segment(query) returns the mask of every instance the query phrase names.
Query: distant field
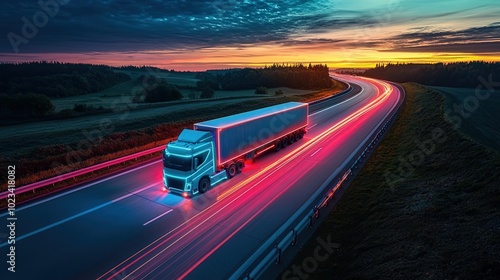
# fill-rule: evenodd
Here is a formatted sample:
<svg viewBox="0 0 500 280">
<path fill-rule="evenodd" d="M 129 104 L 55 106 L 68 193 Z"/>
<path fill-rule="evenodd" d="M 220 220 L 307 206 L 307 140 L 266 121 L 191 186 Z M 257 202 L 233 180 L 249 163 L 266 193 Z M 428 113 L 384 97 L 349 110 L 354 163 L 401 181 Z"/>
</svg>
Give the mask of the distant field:
<svg viewBox="0 0 500 280">
<path fill-rule="evenodd" d="M 465 104 L 465 108 L 473 109 L 477 106 L 477 109 L 472 111 L 468 117 L 464 113 L 464 117 L 461 117 L 462 121 L 459 129 L 465 136 L 474 140 L 481 144 L 496 150 L 500 152 L 500 131 L 498 122 L 500 119 L 500 91 L 491 92 L 488 98 L 481 100 L 475 97 L 476 89 L 462 88 L 436 87 L 432 88 L 444 93 L 445 99 L 445 108 L 454 113 L 450 113 L 451 118 L 459 116 L 459 114 L 453 112 L 455 104 L 464 106 L 464 99 L 471 104 Z M 477 96 L 486 96 L 489 92 L 486 90 L 481 90 Z"/>
<path fill-rule="evenodd" d="M 195 78 L 196 73 L 192 72 L 187 73 L 177 72 L 152 72 L 150 73 L 142 71 L 115 71 L 127 74 L 134 80 L 141 75 L 151 74 L 163 79 L 166 79 L 168 83 L 184 86 L 195 86 L 199 79 Z"/>
<path fill-rule="evenodd" d="M 128 81 L 105 90 L 99 92 L 76 96 L 66 97 L 67 98 L 50 99 L 55 107 L 55 113 L 65 109 L 72 109 L 75 104 L 82 104 L 91 105 L 95 107 L 103 106 L 101 107 L 105 108 L 110 108 L 114 102 L 119 101 L 120 104 L 127 103 L 131 103 L 132 99 L 132 95 L 133 81 Z"/>
<path fill-rule="evenodd" d="M 147 72 L 135 71 L 119 71 L 127 74 L 131 76 L 132 80 L 123 83 L 99 92 L 82 95 L 56 99 L 52 99 L 56 112 L 66 109 L 72 109 L 75 104 L 83 104 L 90 105 L 97 108 L 100 107 L 107 109 L 115 106 L 131 104 L 134 93 L 134 89 L 137 85 L 133 82 L 141 75 L 143 75 Z M 255 95 L 254 89 L 229 91 L 219 90 L 215 91 L 215 98 L 247 97 L 260 98 L 264 98 L 274 96 L 275 91 L 280 89 L 284 92 L 284 96 L 298 95 L 307 94 L 313 92 L 312 90 L 300 90 L 281 87 L 279 88 L 272 88 L 268 89 L 268 95 Z M 168 73 L 158 72 L 158 77 L 166 79 L 168 83 L 184 86 L 195 86 L 198 79 L 195 78 L 195 73 Z M 198 98 L 199 92 L 194 90 L 182 89 L 181 92 L 186 100 L 190 100 L 193 92 Z M 136 106 L 132 107 L 148 107 L 147 104 Z"/>
<path fill-rule="evenodd" d="M 56 99 L 52 99 L 52 103 L 54 104 L 56 112 L 66 109 L 72 109 L 75 104 L 82 104 L 91 105 L 95 107 L 111 108 L 111 106 L 124 105 L 132 103 L 132 98 L 135 93 L 133 89 L 138 85 L 133 82 L 141 75 L 149 74 L 147 72 L 139 71 L 116 71 L 127 74 L 131 77 L 131 80 L 99 92 L 82 95 Z M 180 73 L 154 72 L 159 78 L 166 79 L 168 83 L 185 86 L 195 86 L 198 79 L 195 78 L 195 73 Z M 188 90 L 182 90 L 183 94 L 187 97 L 189 92 Z"/>
</svg>

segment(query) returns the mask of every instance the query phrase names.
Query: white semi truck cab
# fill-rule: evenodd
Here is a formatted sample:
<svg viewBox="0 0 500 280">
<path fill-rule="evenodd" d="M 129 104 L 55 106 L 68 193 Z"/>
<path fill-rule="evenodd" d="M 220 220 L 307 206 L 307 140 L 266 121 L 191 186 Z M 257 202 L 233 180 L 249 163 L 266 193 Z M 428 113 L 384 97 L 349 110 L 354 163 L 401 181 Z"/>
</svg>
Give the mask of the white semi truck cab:
<svg viewBox="0 0 500 280">
<path fill-rule="evenodd" d="M 213 184 L 226 178 L 225 171 L 219 172 L 216 169 L 214 140 L 211 133 L 206 131 L 200 131 L 188 129 L 184 129 L 179 136 L 177 140 L 168 144 L 163 154 L 163 160 L 164 166 L 163 173 L 164 183 L 165 187 L 174 192 L 182 193 L 185 197 L 198 193 L 203 193 Z"/>
</svg>

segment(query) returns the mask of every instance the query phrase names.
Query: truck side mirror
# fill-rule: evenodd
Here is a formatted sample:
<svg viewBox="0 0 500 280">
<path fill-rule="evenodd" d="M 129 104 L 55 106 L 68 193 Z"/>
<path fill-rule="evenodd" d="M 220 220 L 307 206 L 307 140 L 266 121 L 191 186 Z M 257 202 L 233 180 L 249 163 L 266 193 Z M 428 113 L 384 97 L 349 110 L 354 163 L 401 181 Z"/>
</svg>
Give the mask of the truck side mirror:
<svg viewBox="0 0 500 280">
<path fill-rule="evenodd" d="M 196 170 L 198 168 L 199 160 L 196 156 L 194 159 L 194 170 Z"/>
</svg>

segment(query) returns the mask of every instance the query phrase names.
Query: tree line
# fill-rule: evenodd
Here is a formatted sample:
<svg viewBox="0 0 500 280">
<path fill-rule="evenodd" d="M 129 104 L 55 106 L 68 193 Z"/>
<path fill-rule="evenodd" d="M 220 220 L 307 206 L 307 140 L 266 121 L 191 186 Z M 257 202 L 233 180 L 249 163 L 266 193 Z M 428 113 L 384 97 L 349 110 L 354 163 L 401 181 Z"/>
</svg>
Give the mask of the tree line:
<svg viewBox="0 0 500 280">
<path fill-rule="evenodd" d="M 148 74 L 138 76 L 134 81 L 134 84 L 143 86 L 143 89 L 135 94 L 132 101 L 138 103 L 142 102 L 149 103 L 161 102 L 172 101 L 178 100 L 183 98 L 182 94 L 176 85 L 170 84 L 165 80 Z"/>
<path fill-rule="evenodd" d="M 209 87 L 215 90 L 219 89 L 226 90 L 237 90 L 254 89 L 260 87 L 265 87 L 269 88 L 278 87 L 288 87 L 298 89 L 314 89 L 327 88 L 332 85 L 328 67 L 322 64 L 305 66 L 302 64 L 274 64 L 271 66 L 267 66 L 263 68 L 257 68 L 231 69 L 223 71 L 206 72 L 202 73 L 197 76 L 201 81 L 196 86 L 200 89 Z"/>
<path fill-rule="evenodd" d="M 29 93 L 30 94 L 18 94 L 14 95 L 0 94 L 0 115 L 3 118 L 14 119 L 36 117 L 40 117 L 52 113 L 54 109 L 53 105 L 49 98 L 45 95 Z"/>
<path fill-rule="evenodd" d="M 373 78 L 388 80 L 396 82 L 415 82 L 427 85 L 436 86 L 452 87 L 475 88 L 481 83 L 480 77 L 488 81 L 500 81 L 500 62 L 472 61 L 470 62 L 443 63 L 429 64 L 402 64 L 398 63 L 394 64 L 377 64 L 375 68 L 364 71 L 361 75 Z"/>
<path fill-rule="evenodd" d="M 7 64 L 0 64 L 0 92 L 9 95 L 26 94 L 31 93 L 44 95 L 51 98 L 65 97 L 96 92 L 106 89 L 130 79 L 127 74 L 114 72 L 112 67 L 103 65 L 81 64 L 53 62 L 25 62 L 27 63 Z"/>
</svg>

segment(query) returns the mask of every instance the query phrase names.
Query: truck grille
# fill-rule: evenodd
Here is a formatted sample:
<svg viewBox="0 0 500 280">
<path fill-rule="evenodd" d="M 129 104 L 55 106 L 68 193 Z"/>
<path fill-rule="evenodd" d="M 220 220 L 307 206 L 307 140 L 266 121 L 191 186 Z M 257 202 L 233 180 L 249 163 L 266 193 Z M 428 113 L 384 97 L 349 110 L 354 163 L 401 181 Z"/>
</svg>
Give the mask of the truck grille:
<svg viewBox="0 0 500 280">
<path fill-rule="evenodd" d="M 184 190 L 185 181 L 180 179 L 175 178 L 167 177 L 167 185 L 170 189 L 174 188 L 172 189 Z"/>
</svg>

